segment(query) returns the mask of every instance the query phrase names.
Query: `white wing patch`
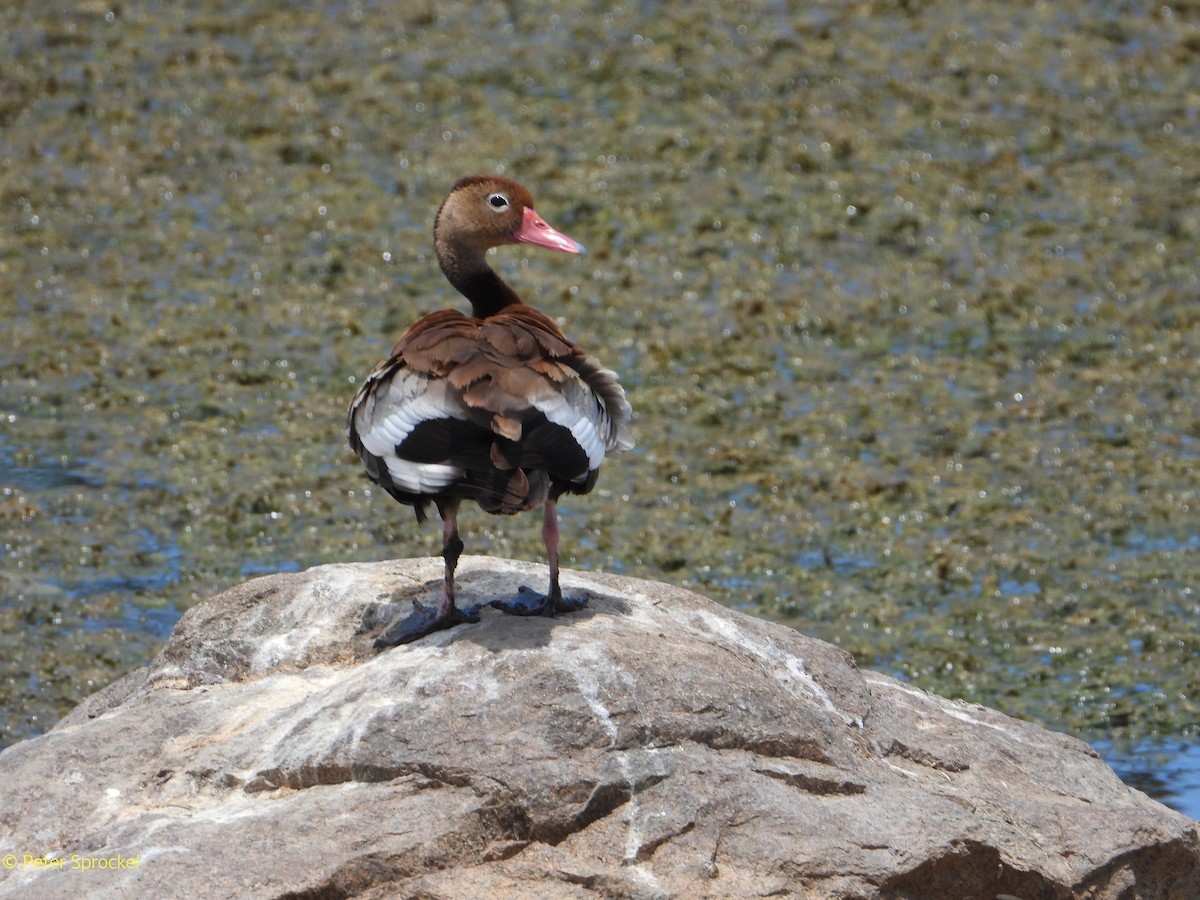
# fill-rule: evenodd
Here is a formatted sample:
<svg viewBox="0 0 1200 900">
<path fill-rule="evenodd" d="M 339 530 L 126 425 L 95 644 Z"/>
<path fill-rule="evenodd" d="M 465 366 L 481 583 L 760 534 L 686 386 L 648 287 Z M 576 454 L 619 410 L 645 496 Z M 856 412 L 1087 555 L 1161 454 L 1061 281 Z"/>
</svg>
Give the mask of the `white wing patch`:
<svg viewBox="0 0 1200 900">
<path fill-rule="evenodd" d="M 455 466 L 427 463 L 415 463 L 401 459 L 390 452 L 385 454 L 379 454 L 383 459 L 394 484 L 404 491 L 415 494 L 434 494 L 458 480 L 463 475 L 463 470 Z"/>
<path fill-rule="evenodd" d="M 572 403 L 564 394 L 556 393 L 533 400 L 532 405 L 545 416 L 548 421 L 569 430 L 575 440 L 588 458 L 589 470 L 598 469 L 605 456 L 605 443 L 601 436 L 596 419 L 587 415 L 587 404 L 598 407 L 590 391 L 586 391 L 581 399 L 585 404 Z M 578 481 L 587 476 L 585 472 L 579 474 Z"/>
<path fill-rule="evenodd" d="M 580 380 L 570 380 L 560 385 L 556 391 L 531 399 L 531 404 L 551 422 L 567 429 L 588 458 L 590 472 L 598 469 L 606 456 L 630 449 L 634 445 L 627 432 L 631 411 L 623 390 L 617 382 L 615 373 L 604 368 L 589 357 L 585 359 L 588 368 L 580 372 Z M 575 477 L 575 481 L 585 481 L 588 473 L 584 472 Z"/>
<path fill-rule="evenodd" d="M 354 413 L 354 423 L 364 449 L 383 460 L 395 485 L 402 490 L 414 494 L 432 494 L 453 483 L 463 475 L 463 470 L 456 466 L 437 463 L 416 463 L 397 456 L 396 449 L 421 422 L 447 418 L 468 419 L 466 412 L 446 394 L 446 382 L 398 369 L 386 383 L 369 394 Z"/>
</svg>

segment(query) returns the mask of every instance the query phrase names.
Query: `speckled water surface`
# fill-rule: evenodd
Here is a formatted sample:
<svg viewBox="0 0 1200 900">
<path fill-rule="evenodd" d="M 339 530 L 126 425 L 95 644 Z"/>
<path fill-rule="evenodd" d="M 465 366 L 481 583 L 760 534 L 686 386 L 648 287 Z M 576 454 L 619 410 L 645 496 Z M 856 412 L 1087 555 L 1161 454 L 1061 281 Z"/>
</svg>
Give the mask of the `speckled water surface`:
<svg viewBox="0 0 1200 900">
<path fill-rule="evenodd" d="M 669 581 L 844 646 L 860 663 L 1096 741 L 1116 760 L 1128 748 L 1166 753 L 1123 770 L 1143 785 L 1172 759 L 1195 759 L 1200 700 L 1200 353 L 1200 92 L 1200 6 L 1182 4 L 939 2 L 811 3 L 323 3 L 312 9 L 248 0 L 199 4 L 54 0 L 0 10 L 0 592 L 0 744 L 42 731 L 77 700 L 153 654 L 184 607 L 250 575 L 326 562 L 437 554 L 439 535 L 371 486 L 342 439 L 344 409 L 359 379 L 417 315 L 458 302 L 431 258 L 431 217 L 455 177 L 473 171 L 502 171 L 532 188 L 541 214 L 592 251 L 583 259 L 505 247 L 493 261 L 527 299 L 559 317 L 570 335 L 622 374 L 635 408 L 638 449 L 605 468 L 596 494 L 562 504 L 564 564 Z M 496 520 L 477 511 L 463 516 L 468 552 L 540 559 L 539 516 Z M 1177 802 L 1184 791 L 1170 780 L 1154 791 Z"/>
</svg>

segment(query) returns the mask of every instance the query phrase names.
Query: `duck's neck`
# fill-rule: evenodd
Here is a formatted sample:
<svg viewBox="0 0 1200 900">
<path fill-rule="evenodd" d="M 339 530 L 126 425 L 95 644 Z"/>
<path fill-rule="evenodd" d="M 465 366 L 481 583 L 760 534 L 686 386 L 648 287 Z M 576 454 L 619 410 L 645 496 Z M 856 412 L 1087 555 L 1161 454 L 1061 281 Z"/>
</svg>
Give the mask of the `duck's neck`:
<svg viewBox="0 0 1200 900">
<path fill-rule="evenodd" d="M 445 275 L 452 285 L 471 302 L 473 315 L 479 319 L 493 315 L 508 306 L 522 302 L 513 289 L 507 285 L 487 263 L 482 253 L 466 256 L 438 246 L 438 261 Z"/>
</svg>

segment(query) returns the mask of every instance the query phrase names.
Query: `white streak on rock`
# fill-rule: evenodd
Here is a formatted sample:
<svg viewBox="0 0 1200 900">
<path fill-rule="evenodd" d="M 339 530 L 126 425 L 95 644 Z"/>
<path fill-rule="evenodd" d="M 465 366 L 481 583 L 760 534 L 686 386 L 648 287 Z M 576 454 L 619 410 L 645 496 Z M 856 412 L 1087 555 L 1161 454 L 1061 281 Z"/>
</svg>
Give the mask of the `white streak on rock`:
<svg viewBox="0 0 1200 900">
<path fill-rule="evenodd" d="M 746 634 L 732 620 L 702 610 L 689 613 L 689 619 L 699 618 L 706 630 L 752 654 L 770 663 L 768 671 L 794 693 L 797 689 L 816 701 L 828 711 L 837 715 L 849 726 L 862 727 L 862 721 L 860 717 L 845 713 L 834 704 L 829 694 L 812 678 L 801 659 L 781 650 L 771 642 L 759 640 Z"/>
</svg>

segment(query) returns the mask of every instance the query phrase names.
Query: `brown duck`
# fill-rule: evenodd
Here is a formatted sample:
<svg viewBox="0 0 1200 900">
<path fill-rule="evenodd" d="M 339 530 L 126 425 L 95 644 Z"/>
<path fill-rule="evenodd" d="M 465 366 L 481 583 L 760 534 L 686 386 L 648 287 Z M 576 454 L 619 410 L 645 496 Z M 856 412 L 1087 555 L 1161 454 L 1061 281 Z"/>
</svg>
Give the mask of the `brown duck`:
<svg viewBox="0 0 1200 900">
<path fill-rule="evenodd" d="M 536 595 L 523 587 L 516 598 L 487 604 L 516 615 L 551 615 L 581 609 L 587 600 L 564 598 L 559 585 L 557 501 L 563 493 L 586 494 L 594 487 L 603 458 L 633 447 L 629 434 L 631 409 L 616 375 L 567 339 L 551 318 L 526 304 L 487 264 L 485 252 L 502 244 L 527 243 L 568 253 L 582 253 L 581 244 L 550 227 L 534 210 L 530 192 L 506 177 L 475 175 L 457 181 L 435 217 L 434 244 L 439 265 L 451 284 L 471 302 L 472 315 L 448 309 L 425 315 L 403 333 L 391 353 L 363 382 L 347 415 L 349 444 L 362 460 L 370 478 L 400 502 L 413 507 L 419 524 L 434 503 L 442 520 L 445 569 L 441 601 L 435 610 L 414 602 L 414 610 L 375 641 L 378 646 L 393 646 L 463 622 L 477 622 L 482 604 L 460 609 L 455 602 L 454 575 L 462 547 L 456 516 L 462 500 L 473 500 L 488 513 L 508 515 L 543 506 L 543 533 L 551 576 L 547 595 Z"/>
</svg>

